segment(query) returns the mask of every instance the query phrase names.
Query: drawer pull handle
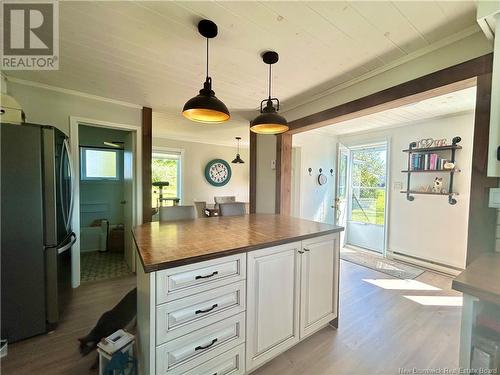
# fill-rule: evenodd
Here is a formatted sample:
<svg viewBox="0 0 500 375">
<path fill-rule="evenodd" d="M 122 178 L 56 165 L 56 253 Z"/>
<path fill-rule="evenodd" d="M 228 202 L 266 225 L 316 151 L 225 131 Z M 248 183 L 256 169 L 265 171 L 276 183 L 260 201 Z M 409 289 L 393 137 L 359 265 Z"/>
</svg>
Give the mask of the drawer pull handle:
<svg viewBox="0 0 500 375">
<path fill-rule="evenodd" d="M 218 307 L 218 304 L 214 304 L 212 307 L 205 310 L 197 310 L 196 309 L 195 314 L 206 313 L 211 311 L 217 307 Z"/>
<path fill-rule="evenodd" d="M 303 248 L 304 251 L 308 252 L 311 250 L 307 248 Z"/>
<path fill-rule="evenodd" d="M 197 346 L 195 349 L 195 351 L 207 349 L 209 348 L 216 343 L 218 339 L 216 338 L 214 338 L 211 343 L 205 346 Z"/>
<path fill-rule="evenodd" d="M 218 271 L 215 271 L 211 274 L 203 276 L 199 275 L 195 277 L 195 280 L 209 278 L 214 276 L 218 274 Z"/>
</svg>

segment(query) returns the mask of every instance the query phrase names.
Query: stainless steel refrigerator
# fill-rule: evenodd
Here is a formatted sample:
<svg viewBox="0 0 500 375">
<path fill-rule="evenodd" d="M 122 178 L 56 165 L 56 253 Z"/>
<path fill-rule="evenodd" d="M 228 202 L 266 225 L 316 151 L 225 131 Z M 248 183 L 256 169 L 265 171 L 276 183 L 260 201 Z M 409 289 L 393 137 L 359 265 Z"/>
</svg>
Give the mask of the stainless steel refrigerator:
<svg viewBox="0 0 500 375">
<path fill-rule="evenodd" d="M 1 337 L 12 342 L 46 332 L 56 326 L 65 303 L 71 294 L 71 247 L 75 240 L 75 235 L 71 228 L 71 219 L 73 203 L 73 188 L 71 159 L 68 140 L 64 133 L 53 127 L 30 124 L 14 124 L 2 123 L 0 130 L 0 148 L 1 234 Z"/>
</svg>

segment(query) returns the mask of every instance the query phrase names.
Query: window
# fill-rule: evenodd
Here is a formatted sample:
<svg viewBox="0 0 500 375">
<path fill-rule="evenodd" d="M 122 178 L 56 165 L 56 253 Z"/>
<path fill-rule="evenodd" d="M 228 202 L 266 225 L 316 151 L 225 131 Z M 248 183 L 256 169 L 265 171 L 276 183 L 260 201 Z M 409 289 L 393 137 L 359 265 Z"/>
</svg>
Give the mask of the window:
<svg viewBox="0 0 500 375">
<path fill-rule="evenodd" d="M 154 152 L 152 158 L 152 182 L 168 182 L 170 186 L 165 186 L 160 189 L 159 187 L 155 186 L 152 187 L 152 207 L 160 207 L 160 191 L 163 198 L 181 198 L 181 153 L 170 151 L 168 152 Z M 171 205 L 168 200 L 162 204 L 165 205 Z"/>
<path fill-rule="evenodd" d="M 81 147 L 81 176 L 82 180 L 120 180 L 120 171 L 119 167 L 120 163 L 120 150 L 114 150 L 86 147 Z"/>
</svg>

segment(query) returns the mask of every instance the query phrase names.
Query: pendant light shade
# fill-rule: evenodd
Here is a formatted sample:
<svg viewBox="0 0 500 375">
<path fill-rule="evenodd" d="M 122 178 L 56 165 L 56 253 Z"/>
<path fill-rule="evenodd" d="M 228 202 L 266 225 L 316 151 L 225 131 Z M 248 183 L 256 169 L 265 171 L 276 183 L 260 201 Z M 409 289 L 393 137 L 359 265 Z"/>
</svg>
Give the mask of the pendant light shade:
<svg viewBox="0 0 500 375">
<path fill-rule="evenodd" d="M 279 99 L 271 97 L 271 81 L 272 75 L 271 66 L 279 60 L 279 55 L 273 51 L 267 51 L 262 56 L 264 62 L 269 65 L 269 95 L 267 99 L 262 100 L 260 107 L 260 115 L 255 118 L 250 124 L 250 130 L 259 134 L 279 134 L 288 131 L 287 120 L 282 116 L 278 114 L 280 107 Z M 274 106 L 274 102 L 276 102 L 276 107 Z M 265 102 L 265 108 L 263 105 Z"/>
<path fill-rule="evenodd" d="M 228 109 L 224 103 L 215 96 L 215 93 L 212 89 L 212 80 L 208 73 L 209 49 L 209 39 L 214 38 L 217 34 L 218 30 L 216 24 L 209 20 L 201 20 L 198 25 L 198 32 L 207 39 L 206 75 L 206 79 L 202 89 L 200 90 L 198 95 L 187 101 L 183 108 L 183 116 L 190 120 L 197 122 L 210 123 L 217 123 L 224 122 L 230 119 L 230 114 Z"/>
<path fill-rule="evenodd" d="M 237 143 L 237 153 L 235 159 L 233 159 L 231 163 L 239 164 L 243 164 L 245 162 L 241 159 L 239 149 L 241 137 L 236 137 Z"/>
</svg>

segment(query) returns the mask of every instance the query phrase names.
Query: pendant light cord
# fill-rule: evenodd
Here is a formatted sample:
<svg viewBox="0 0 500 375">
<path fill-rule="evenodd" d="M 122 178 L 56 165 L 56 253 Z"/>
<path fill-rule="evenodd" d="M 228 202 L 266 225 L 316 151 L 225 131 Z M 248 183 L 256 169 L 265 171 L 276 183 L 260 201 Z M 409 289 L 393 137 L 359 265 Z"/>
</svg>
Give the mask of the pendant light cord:
<svg viewBox="0 0 500 375">
<path fill-rule="evenodd" d="M 272 68 L 272 64 L 269 64 L 269 99 L 271 99 L 271 82 L 272 74 L 271 72 Z"/>
<path fill-rule="evenodd" d="M 208 80 L 209 74 L 209 38 L 206 38 L 206 77 Z"/>
</svg>

